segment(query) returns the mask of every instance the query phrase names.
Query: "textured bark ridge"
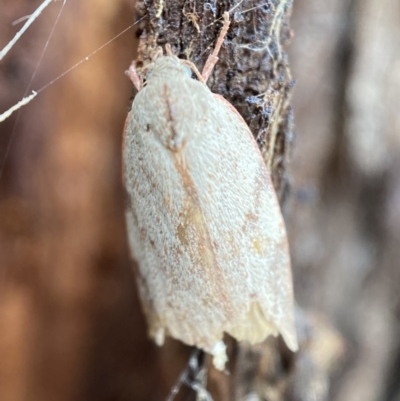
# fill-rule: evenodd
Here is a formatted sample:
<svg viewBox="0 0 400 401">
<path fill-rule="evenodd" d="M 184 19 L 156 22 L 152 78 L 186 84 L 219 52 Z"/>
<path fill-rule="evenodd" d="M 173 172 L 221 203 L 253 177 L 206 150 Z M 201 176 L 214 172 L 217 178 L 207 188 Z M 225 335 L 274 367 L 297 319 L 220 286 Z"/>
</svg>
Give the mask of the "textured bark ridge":
<svg viewBox="0 0 400 401">
<path fill-rule="evenodd" d="M 293 84 L 284 47 L 290 39 L 289 17 L 292 4 L 292 0 L 250 0 L 216 1 L 184 0 L 170 1 L 138 1 L 139 18 L 143 17 L 139 30 L 140 40 L 138 60 L 145 65 L 150 62 L 157 47 L 169 43 L 177 56 L 192 61 L 201 72 L 201 70 L 215 43 L 223 22 L 222 16 L 224 11 L 230 11 L 231 26 L 219 55 L 220 59 L 209 79 L 208 84 L 212 91 L 223 96 L 236 107 L 249 126 L 259 145 L 279 196 L 282 198 L 286 185 L 285 171 L 290 141 L 292 136 L 292 114 L 289 102 L 290 92 Z"/>
</svg>

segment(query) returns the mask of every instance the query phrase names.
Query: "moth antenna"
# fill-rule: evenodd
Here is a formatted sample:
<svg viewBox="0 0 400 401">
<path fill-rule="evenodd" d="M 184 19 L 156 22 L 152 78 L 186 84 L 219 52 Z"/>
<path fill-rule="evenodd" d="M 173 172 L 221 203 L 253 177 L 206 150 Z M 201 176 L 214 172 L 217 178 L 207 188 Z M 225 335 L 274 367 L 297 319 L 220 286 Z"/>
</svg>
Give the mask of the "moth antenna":
<svg viewBox="0 0 400 401">
<path fill-rule="evenodd" d="M 224 24 L 218 38 L 214 49 L 212 53 L 208 58 L 204 66 L 202 73 L 203 82 L 206 83 L 215 65 L 219 60 L 218 56 L 217 56 L 219 52 L 224 40 L 227 33 L 230 25 L 229 14 L 228 12 L 224 12 L 223 16 L 224 20 Z"/>
<path fill-rule="evenodd" d="M 192 70 L 195 74 L 199 80 L 201 82 L 205 84 L 206 83 L 204 80 L 203 76 L 199 71 L 193 62 L 192 62 L 188 60 L 181 60 L 182 63 L 188 65 Z"/>
<path fill-rule="evenodd" d="M 130 79 L 134 85 L 138 92 L 139 91 L 140 91 L 142 87 L 142 82 L 137 72 L 136 65 L 136 60 L 133 60 L 129 68 L 125 73 Z"/>
<path fill-rule="evenodd" d="M 172 51 L 171 45 L 168 42 L 165 46 L 167 56 L 172 56 L 174 55 Z"/>
</svg>

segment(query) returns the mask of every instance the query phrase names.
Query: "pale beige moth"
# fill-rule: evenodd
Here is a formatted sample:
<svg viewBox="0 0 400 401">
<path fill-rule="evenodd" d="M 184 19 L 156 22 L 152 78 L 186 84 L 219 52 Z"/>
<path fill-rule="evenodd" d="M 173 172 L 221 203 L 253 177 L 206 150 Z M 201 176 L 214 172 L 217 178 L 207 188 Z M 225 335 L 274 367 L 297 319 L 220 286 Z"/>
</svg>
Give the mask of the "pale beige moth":
<svg viewBox="0 0 400 401">
<path fill-rule="evenodd" d="M 139 91 L 134 100 L 126 122 L 123 147 L 124 181 L 129 198 L 126 213 L 129 242 L 133 257 L 138 263 L 138 283 L 141 300 L 148 322 L 150 336 L 161 346 L 167 335 L 212 354 L 215 367 L 224 369 L 226 358 L 223 336 L 226 332 L 241 342 L 260 343 L 269 336 L 281 334 L 290 350 L 296 351 L 298 346 L 294 322 L 292 281 L 287 236 L 277 197 L 259 149 L 247 125 L 232 105 L 221 97 L 212 93 L 205 83 L 217 59 L 217 54 L 229 25 L 229 19 L 225 13 L 225 26 L 201 76 L 193 65 L 174 56 L 167 45 L 167 56 L 159 52 L 147 70 L 147 77 L 143 86 L 133 64 L 128 74 Z M 197 73 L 199 80 L 192 79 L 188 64 Z"/>
</svg>

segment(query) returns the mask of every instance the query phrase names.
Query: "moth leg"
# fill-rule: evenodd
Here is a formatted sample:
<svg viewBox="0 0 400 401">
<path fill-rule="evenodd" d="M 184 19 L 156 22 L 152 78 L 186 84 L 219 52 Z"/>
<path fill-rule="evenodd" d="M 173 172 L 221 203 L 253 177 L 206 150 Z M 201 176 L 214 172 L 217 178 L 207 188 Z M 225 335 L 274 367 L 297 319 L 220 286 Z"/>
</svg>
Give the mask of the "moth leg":
<svg viewBox="0 0 400 401">
<path fill-rule="evenodd" d="M 207 81 L 215 65 L 219 59 L 217 56 L 223 43 L 225 37 L 228 31 L 230 25 L 229 14 L 228 12 L 224 12 L 223 19 L 224 17 L 224 24 L 222 29 L 220 33 L 215 47 L 212 53 L 208 58 L 205 64 L 202 72 L 202 76 L 204 83 Z"/>
<path fill-rule="evenodd" d="M 172 56 L 174 55 L 172 51 L 171 45 L 168 43 L 166 43 L 165 47 L 167 56 Z"/>
<path fill-rule="evenodd" d="M 136 60 L 133 60 L 129 68 L 125 73 L 130 79 L 138 91 L 140 91 L 142 87 L 142 82 L 137 72 L 136 67 Z"/>
<path fill-rule="evenodd" d="M 158 46 L 156 49 L 155 53 L 152 59 L 154 61 L 160 57 L 163 56 L 163 50 L 161 46 Z"/>
<path fill-rule="evenodd" d="M 194 63 L 188 60 L 181 60 L 182 63 L 188 65 L 192 70 L 195 74 L 199 80 L 201 82 L 205 84 L 205 82 L 202 75 L 197 68 Z"/>
</svg>

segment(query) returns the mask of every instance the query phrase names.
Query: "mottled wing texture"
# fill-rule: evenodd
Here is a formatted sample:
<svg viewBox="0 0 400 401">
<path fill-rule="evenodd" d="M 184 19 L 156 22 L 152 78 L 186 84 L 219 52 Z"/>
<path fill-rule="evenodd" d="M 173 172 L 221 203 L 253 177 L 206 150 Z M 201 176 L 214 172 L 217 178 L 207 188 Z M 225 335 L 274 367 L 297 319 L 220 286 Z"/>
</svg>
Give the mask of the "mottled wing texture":
<svg viewBox="0 0 400 401">
<path fill-rule="evenodd" d="M 161 345 L 166 334 L 211 353 L 225 331 L 237 339 L 255 343 L 263 341 L 268 335 L 281 333 L 290 349 L 297 350 L 297 340 L 293 319 L 293 300 L 289 253 L 285 228 L 278 202 L 268 173 L 256 144 L 247 126 L 232 106 L 211 93 L 207 86 L 189 77 L 177 58 L 164 56 L 158 59 L 148 77 L 146 86 L 136 96 L 126 123 L 124 151 L 125 184 L 129 197 L 127 216 L 130 247 L 139 267 L 139 283 L 140 293 L 149 324 L 151 336 Z"/>
</svg>

